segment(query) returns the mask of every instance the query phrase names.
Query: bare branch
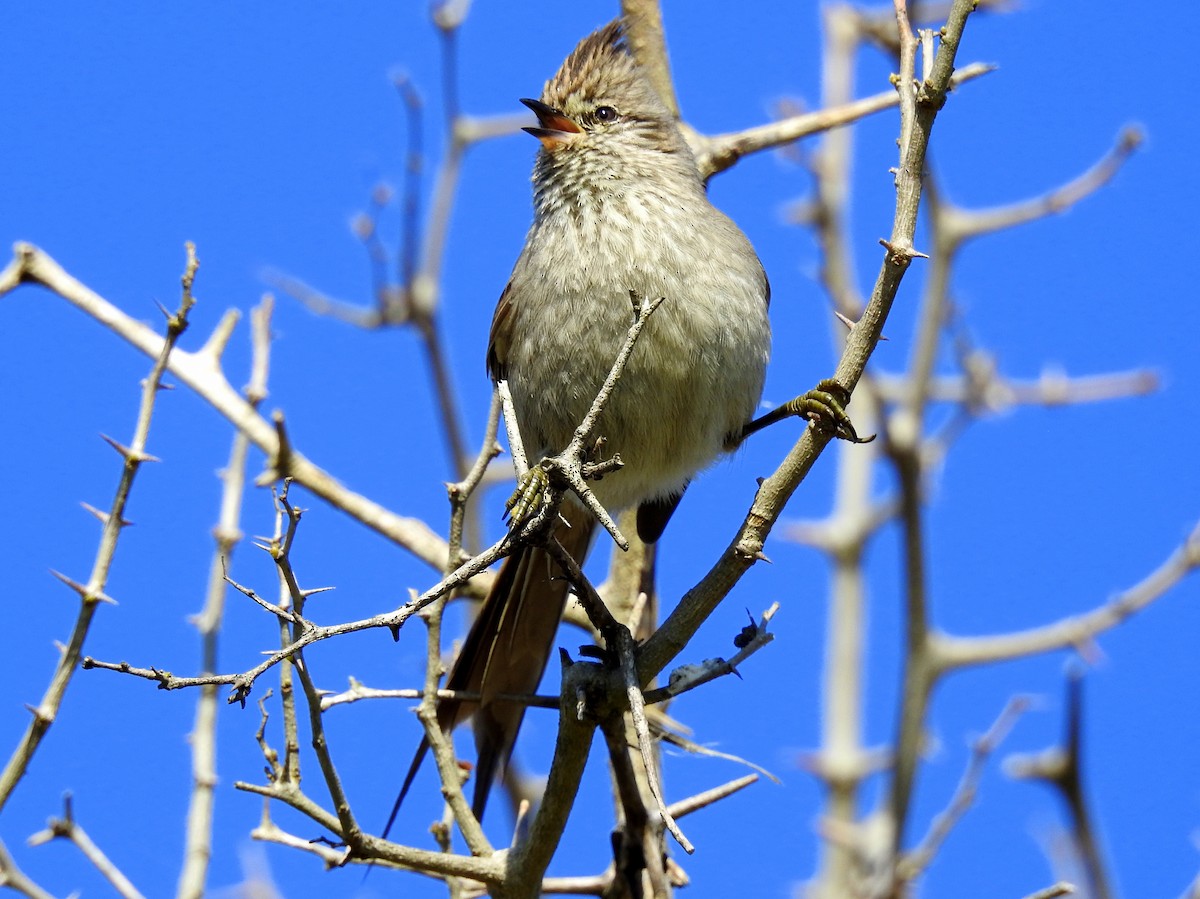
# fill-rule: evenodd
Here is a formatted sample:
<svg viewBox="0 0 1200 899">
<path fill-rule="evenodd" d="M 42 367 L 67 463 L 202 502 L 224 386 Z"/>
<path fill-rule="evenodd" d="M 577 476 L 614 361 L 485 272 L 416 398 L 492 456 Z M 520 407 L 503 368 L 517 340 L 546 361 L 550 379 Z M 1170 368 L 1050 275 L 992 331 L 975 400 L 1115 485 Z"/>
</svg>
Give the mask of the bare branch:
<svg viewBox="0 0 1200 899">
<path fill-rule="evenodd" d="M 895 91 L 888 91 L 842 105 L 806 113 L 736 132 L 706 136 L 689 129 L 686 133 L 695 154 L 702 177 L 706 180 L 732 167 L 744 156 L 790 144 L 809 136 L 851 124 L 875 113 L 898 106 L 899 98 Z M 955 72 L 950 84 L 951 89 L 994 71 L 994 66 L 974 62 Z"/>
<path fill-rule="evenodd" d="M 1030 701 L 1026 696 L 1011 699 L 985 734 L 973 741 L 970 760 L 955 792 L 945 810 L 935 818 L 928 832 L 919 845 L 901 859 L 898 876 L 901 881 L 914 881 L 929 865 L 954 828 L 973 804 L 988 760 L 1007 736 L 1019 716 L 1029 708 Z"/>
<path fill-rule="evenodd" d="M 177 889 L 179 899 L 200 899 L 205 893 L 207 873 L 212 851 L 212 832 L 216 768 L 217 684 L 202 687 L 191 737 L 193 790 L 188 810 L 183 864 Z M 216 671 L 219 629 L 223 619 L 226 569 L 234 548 L 243 536 L 239 526 L 249 440 L 239 432 L 234 438 L 228 463 L 221 474 L 223 489 L 219 518 L 214 534 L 216 546 L 210 568 L 204 609 L 194 620 L 202 642 L 202 672 L 207 675 Z M 253 363 L 251 380 L 246 389 L 247 400 L 254 406 L 265 396 L 268 367 L 270 315 L 273 303 L 268 295 L 252 314 Z"/>
<path fill-rule="evenodd" d="M 1072 181 L 1040 197 L 992 209 L 982 210 L 964 210 L 944 202 L 939 205 L 938 214 L 944 217 L 941 224 L 946 229 L 945 240 L 956 247 L 966 240 L 1045 218 L 1065 211 L 1108 184 L 1145 140 L 1140 129 L 1134 126 L 1126 126 L 1119 135 L 1113 148 L 1091 168 Z"/>
<path fill-rule="evenodd" d="M 645 73 L 669 112 L 678 120 L 680 114 L 678 102 L 670 72 L 659 0 L 622 0 L 621 6 L 630 48 L 639 66 Z"/>
<path fill-rule="evenodd" d="M 1082 647 L 1105 631 L 1114 627 L 1151 604 L 1200 566 L 1200 524 L 1198 524 L 1180 546 L 1157 568 L 1138 584 L 1091 611 L 1046 625 L 1012 633 L 981 637 L 964 637 L 939 634 L 933 637 L 938 666 L 945 669 L 1009 660 L 1061 649 Z"/>
</svg>

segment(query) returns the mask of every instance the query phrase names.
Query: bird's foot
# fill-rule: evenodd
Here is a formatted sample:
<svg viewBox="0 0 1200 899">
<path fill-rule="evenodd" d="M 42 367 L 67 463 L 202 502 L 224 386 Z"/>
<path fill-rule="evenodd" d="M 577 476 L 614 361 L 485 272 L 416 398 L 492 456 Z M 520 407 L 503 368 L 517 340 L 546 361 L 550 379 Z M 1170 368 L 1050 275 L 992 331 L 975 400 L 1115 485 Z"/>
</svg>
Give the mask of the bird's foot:
<svg viewBox="0 0 1200 899">
<path fill-rule="evenodd" d="M 818 429 L 831 432 L 835 437 L 859 444 L 870 443 L 876 436 L 859 437 L 844 407 L 850 402 L 850 392 L 836 379 L 823 379 L 812 390 L 785 403 L 745 427 L 742 439 L 785 418 L 796 416 L 807 419 Z"/>
<path fill-rule="evenodd" d="M 833 432 L 834 436 L 855 443 L 869 443 L 876 438 L 874 433 L 869 437 L 859 437 L 850 418 L 846 413 L 846 407 L 850 402 L 850 392 L 832 378 L 825 378 L 803 396 L 799 396 L 783 404 L 789 413 L 810 420 L 816 427 Z"/>
<path fill-rule="evenodd" d="M 513 493 L 506 502 L 504 518 L 508 523 L 511 531 L 516 532 L 538 515 L 547 502 L 550 488 L 550 476 L 544 466 L 538 465 L 531 468 L 518 478 L 517 485 Z"/>
<path fill-rule="evenodd" d="M 835 437 L 859 444 L 869 443 L 875 439 L 875 434 L 864 438 L 859 437 L 844 407 L 850 403 L 850 393 L 842 384 L 834 379 L 823 379 L 811 390 L 783 405 L 789 414 L 800 416 L 814 423 L 816 428 L 832 431 Z"/>
</svg>

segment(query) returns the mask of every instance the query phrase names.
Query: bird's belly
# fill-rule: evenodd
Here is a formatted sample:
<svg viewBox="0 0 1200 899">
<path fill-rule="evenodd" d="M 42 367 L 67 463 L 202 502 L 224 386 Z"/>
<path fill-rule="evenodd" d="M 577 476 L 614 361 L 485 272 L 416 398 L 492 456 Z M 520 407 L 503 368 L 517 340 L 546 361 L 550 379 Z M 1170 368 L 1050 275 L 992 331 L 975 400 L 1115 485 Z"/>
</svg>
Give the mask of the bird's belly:
<svg viewBox="0 0 1200 899">
<path fill-rule="evenodd" d="M 604 506 L 616 510 L 651 498 L 676 494 L 696 472 L 710 464 L 723 450 L 729 437 L 750 420 L 761 393 L 769 339 L 764 300 L 716 300 L 701 309 L 678 294 L 665 300 L 647 323 L 592 435 L 604 438 L 603 458 L 619 453 L 625 466 L 591 485 Z M 523 308 L 507 371 L 517 419 L 531 462 L 564 449 L 594 401 L 617 356 L 634 315 L 628 296 L 610 295 L 603 297 L 558 296 L 536 309 Z"/>
</svg>

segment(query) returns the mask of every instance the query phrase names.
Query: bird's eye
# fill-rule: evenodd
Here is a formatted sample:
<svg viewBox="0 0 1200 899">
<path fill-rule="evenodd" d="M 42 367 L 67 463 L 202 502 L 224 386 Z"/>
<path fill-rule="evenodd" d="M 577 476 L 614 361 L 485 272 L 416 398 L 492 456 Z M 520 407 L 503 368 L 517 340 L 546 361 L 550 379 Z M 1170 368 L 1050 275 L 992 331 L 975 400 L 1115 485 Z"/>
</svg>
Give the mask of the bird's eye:
<svg viewBox="0 0 1200 899">
<path fill-rule="evenodd" d="M 615 121 L 618 117 L 618 113 L 613 107 L 605 105 L 598 107 L 595 111 L 595 118 L 600 122 L 607 123 Z"/>
</svg>

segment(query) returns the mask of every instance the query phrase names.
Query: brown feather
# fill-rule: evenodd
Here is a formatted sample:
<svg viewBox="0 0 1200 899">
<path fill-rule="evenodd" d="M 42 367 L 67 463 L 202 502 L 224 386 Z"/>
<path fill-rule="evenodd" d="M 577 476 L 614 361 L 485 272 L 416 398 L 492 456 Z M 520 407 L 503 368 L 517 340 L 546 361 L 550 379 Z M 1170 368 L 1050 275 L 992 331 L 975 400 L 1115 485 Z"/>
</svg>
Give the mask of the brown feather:
<svg viewBox="0 0 1200 899">
<path fill-rule="evenodd" d="M 513 324 L 512 312 L 513 308 L 512 284 L 511 280 L 505 287 L 497 303 L 490 329 L 486 358 L 487 371 L 493 382 L 507 378 L 507 362 Z"/>
<path fill-rule="evenodd" d="M 445 685 L 448 689 L 477 692 L 483 697 L 479 704 L 445 699 L 438 706 L 438 721 L 446 734 L 472 714 L 478 757 L 473 802 L 475 816 L 482 818 L 494 777 L 508 761 L 527 706 L 495 697 L 506 695 L 525 695 L 535 693 L 554 645 L 554 640 L 569 592 L 569 585 L 550 556 L 540 547 L 520 546 L 506 559 L 491 590 L 470 629 Z M 570 526 L 558 525 L 554 536 L 580 565 L 586 556 L 596 520 L 578 504 L 567 501 L 560 512 Z M 423 740 L 415 755 L 383 833 L 385 838 L 428 750 L 428 740 Z"/>
</svg>

